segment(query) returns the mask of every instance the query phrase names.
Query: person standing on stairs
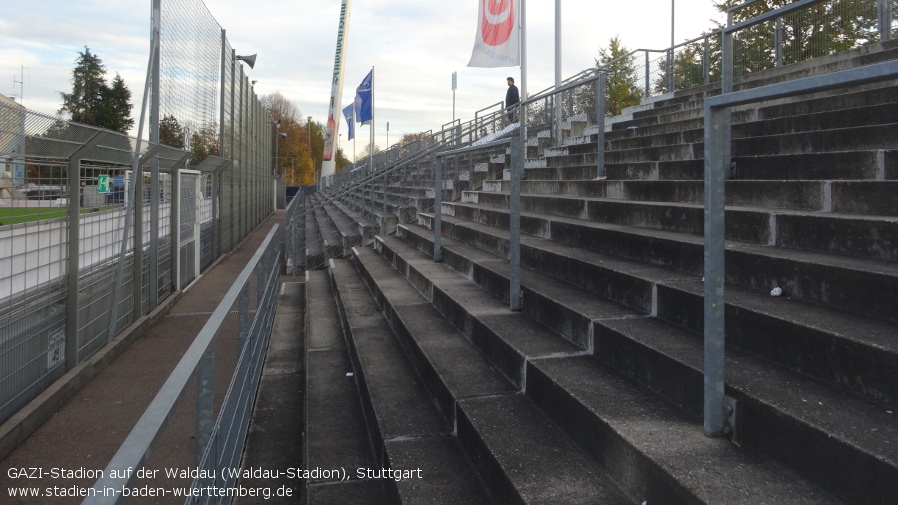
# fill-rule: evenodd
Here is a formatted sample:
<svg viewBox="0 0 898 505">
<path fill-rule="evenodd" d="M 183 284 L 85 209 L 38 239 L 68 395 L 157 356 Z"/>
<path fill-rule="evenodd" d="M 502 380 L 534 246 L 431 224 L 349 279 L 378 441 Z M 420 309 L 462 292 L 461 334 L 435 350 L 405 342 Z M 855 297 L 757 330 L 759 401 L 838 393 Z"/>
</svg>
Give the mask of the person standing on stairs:
<svg viewBox="0 0 898 505">
<path fill-rule="evenodd" d="M 505 107 L 508 111 L 508 118 L 511 123 L 515 122 L 515 109 L 520 100 L 519 91 L 514 82 L 514 77 L 507 77 L 507 83 L 508 87 L 505 98 Z"/>
</svg>

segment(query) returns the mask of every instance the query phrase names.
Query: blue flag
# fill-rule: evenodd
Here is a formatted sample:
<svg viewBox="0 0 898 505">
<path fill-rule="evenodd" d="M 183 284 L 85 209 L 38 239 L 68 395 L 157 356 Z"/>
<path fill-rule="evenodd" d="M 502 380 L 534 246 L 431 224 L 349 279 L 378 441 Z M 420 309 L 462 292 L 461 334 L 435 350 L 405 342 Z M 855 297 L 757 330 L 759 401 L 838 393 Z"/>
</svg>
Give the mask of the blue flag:
<svg viewBox="0 0 898 505">
<path fill-rule="evenodd" d="M 354 140 L 354 104 L 350 104 L 343 109 L 343 114 L 346 120 L 347 124 L 348 133 L 347 140 Z"/>
<path fill-rule="evenodd" d="M 373 117 L 373 68 L 358 87 L 355 98 L 355 118 L 359 123 L 364 124 L 371 121 Z"/>
</svg>

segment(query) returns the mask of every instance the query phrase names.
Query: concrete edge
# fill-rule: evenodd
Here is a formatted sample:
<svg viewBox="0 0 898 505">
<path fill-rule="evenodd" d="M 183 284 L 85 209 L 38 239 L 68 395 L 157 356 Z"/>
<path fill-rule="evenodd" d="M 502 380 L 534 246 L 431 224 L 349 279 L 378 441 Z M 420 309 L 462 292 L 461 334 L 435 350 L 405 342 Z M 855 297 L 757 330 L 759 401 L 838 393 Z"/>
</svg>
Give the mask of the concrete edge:
<svg viewBox="0 0 898 505">
<path fill-rule="evenodd" d="M 132 343 L 139 338 L 156 322 L 169 313 L 171 309 L 183 295 L 184 291 L 175 291 L 151 312 L 137 320 L 87 360 L 79 364 L 67 372 L 0 426 L 0 460 L 5 459 L 10 454 L 74 395 L 95 376 L 119 356 Z"/>
</svg>

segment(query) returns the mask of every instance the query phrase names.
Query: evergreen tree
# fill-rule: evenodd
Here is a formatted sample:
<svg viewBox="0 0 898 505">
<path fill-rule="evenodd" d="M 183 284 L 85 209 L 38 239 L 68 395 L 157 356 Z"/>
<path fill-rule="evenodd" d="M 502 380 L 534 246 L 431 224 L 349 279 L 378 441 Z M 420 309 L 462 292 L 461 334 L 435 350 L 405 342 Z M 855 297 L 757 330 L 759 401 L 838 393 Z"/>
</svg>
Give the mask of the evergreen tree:
<svg viewBox="0 0 898 505">
<path fill-rule="evenodd" d="M 89 48 L 85 47 L 84 52 L 80 52 L 73 72 L 72 82 L 73 86 L 71 94 L 60 93 L 63 103 L 60 112 L 68 112 L 71 116 L 72 121 L 96 126 L 103 94 L 106 87 L 105 74 L 106 70 L 99 57 L 91 53 Z"/>
<path fill-rule="evenodd" d="M 72 93 L 60 93 L 63 102 L 60 112 L 69 112 L 72 121 L 125 133 L 133 126 L 134 120 L 130 117 L 132 106 L 130 102 L 131 93 L 120 76 L 116 75 L 111 86 L 107 85 L 105 76 L 106 70 L 100 58 L 85 47 L 84 51 L 80 52 L 72 76 Z"/>
<path fill-rule="evenodd" d="M 172 115 L 167 115 L 160 121 L 159 128 L 159 140 L 160 144 L 180 149 L 184 149 L 184 135 L 183 130 L 178 120 Z"/>
<path fill-rule="evenodd" d="M 132 128 L 134 121 L 131 117 L 131 111 L 133 106 L 131 103 L 131 91 L 128 89 L 120 75 L 116 74 L 111 86 L 104 88 L 102 95 L 101 116 L 98 122 L 99 126 L 115 131 L 126 133 Z"/>
<path fill-rule="evenodd" d="M 622 110 L 627 107 L 639 104 L 645 94 L 643 89 L 639 85 L 639 80 L 632 56 L 627 48 L 623 45 L 618 36 L 610 39 L 608 49 L 600 49 L 600 57 L 596 61 L 596 67 L 604 71 L 607 77 L 606 94 L 606 107 L 607 115 L 614 116 L 621 114 Z"/>
</svg>

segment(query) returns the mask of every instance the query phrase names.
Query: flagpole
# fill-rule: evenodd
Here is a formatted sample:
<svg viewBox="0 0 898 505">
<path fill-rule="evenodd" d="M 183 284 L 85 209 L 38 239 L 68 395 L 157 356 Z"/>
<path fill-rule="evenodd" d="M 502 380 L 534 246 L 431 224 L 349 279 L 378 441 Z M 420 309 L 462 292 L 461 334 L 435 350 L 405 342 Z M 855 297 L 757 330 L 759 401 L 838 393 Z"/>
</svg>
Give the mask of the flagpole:
<svg viewBox="0 0 898 505">
<path fill-rule="evenodd" d="M 375 130 L 375 105 L 374 107 L 375 99 L 374 72 L 374 66 L 372 66 L 371 75 L 371 122 L 370 127 L 369 162 L 370 173 L 373 173 L 374 148 Z"/>
<path fill-rule="evenodd" d="M 336 150 L 335 146 L 338 134 L 339 124 L 339 117 L 342 111 L 341 104 L 343 77 L 347 44 L 345 42 L 348 36 L 351 0 L 342 0 L 338 28 L 338 33 L 334 66 L 332 77 L 332 86 L 330 103 L 326 125 L 325 142 L 319 175 L 319 188 L 321 181 L 335 173 Z"/>
<path fill-rule="evenodd" d="M 520 21 L 521 25 L 520 29 L 521 37 L 520 47 L 521 63 L 521 80 L 520 99 L 524 102 L 527 98 L 527 59 L 526 16 L 526 0 L 520 0 Z M 526 141 L 526 107 L 521 107 L 520 116 L 522 127 L 521 134 Z"/>
</svg>

